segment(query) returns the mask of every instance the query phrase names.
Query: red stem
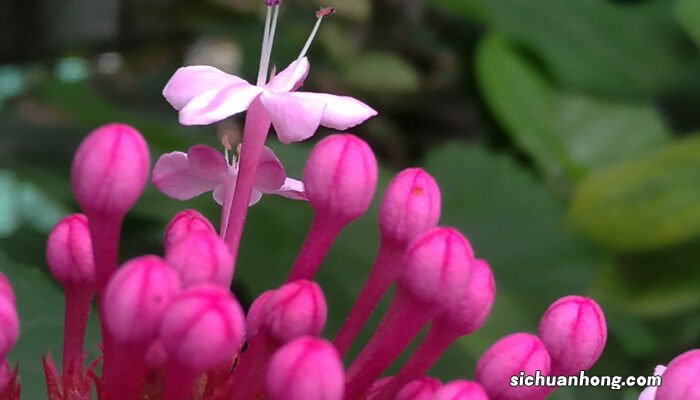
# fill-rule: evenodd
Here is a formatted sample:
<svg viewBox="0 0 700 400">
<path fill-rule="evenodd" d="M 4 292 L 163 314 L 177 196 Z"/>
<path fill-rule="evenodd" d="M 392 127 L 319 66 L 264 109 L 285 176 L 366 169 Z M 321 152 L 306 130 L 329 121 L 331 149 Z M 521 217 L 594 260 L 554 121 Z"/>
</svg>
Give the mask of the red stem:
<svg viewBox="0 0 700 400">
<path fill-rule="evenodd" d="M 269 118 L 259 99 L 256 99 L 250 106 L 247 113 L 244 129 L 242 147 L 240 157 L 239 168 L 234 195 L 232 201 L 224 238 L 234 256 L 234 269 L 246 216 L 257 169 L 271 123 Z M 221 212 L 228 210 L 225 205 Z"/>
<path fill-rule="evenodd" d="M 66 374 L 75 363 L 79 357 L 82 361 L 84 339 L 90 308 L 94 292 L 80 288 L 66 288 L 65 293 L 64 335 L 62 361 L 64 374 Z"/>
<path fill-rule="evenodd" d="M 433 325 L 426 337 L 406 363 L 387 385 L 382 390 L 375 400 L 390 400 L 394 399 L 399 390 L 408 383 L 425 375 L 439 359 L 444 352 L 454 341 L 458 336 L 440 326 Z"/>
<path fill-rule="evenodd" d="M 163 396 L 163 400 L 191 400 L 194 384 L 197 378 L 197 372 L 192 371 L 172 361 L 167 368 L 165 378 Z"/>
<path fill-rule="evenodd" d="M 301 279 L 313 279 L 332 244 L 342 229 L 343 225 L 325 216 L 314 215 L 310 228 L 304 243 L 294 263 L 286 282 L 290 282 Z"/>
<path fill-rule="evenodd" d="M 260 332 L 251 339 L 248 343 L 248 347 L 245 352 L 241 355 L 240 361 L 233 372 L 232 379 L 233 387 L 231 395 L 231 399 L 242 400 L 256 400 L 265 394 L 265 376 L 270 358 L 278 346 L 263 332 Z"/>
<path fill-rule="evenodd" d="M 387 313 L 381 322 L 375 333 L 356 359 L 347 370 L 345 400 L 356 400 L 361 398 L 380 375 L 398 356 L 419 332 L 428 320 L 430 307 L 424 304 L 417 302 L 399 290 L 397 290 Z"/>
<path fill-rule="evenodd" d="M 378 254 L 367 279 L 354 305 L 337 334 L 333 342 L 341 356 L 345 356 L 347 352 L 381 299 L 397 276 L 404 248 L 382 241 L 379 248 Z"/>
<path fill-rule="evenodd" d="M 109 364 L 103 364 L 103 378 L 108 399 L 135 400 L 142 398 L 141 397 L 146 370 L 145 355 L 149 346 L 142 344 L 133 344 L 119 343 L 119 351 L 114 351 Z"/>
</svg>

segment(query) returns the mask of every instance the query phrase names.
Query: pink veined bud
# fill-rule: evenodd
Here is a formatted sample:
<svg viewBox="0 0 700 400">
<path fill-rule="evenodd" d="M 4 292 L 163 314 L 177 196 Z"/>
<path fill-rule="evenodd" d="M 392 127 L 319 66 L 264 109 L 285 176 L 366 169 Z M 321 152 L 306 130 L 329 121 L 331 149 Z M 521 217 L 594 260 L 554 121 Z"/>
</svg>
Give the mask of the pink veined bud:
<svg viewBox="0 0 700 400">
<path fill-rule="evenodd" d="M 485 260 L 475 259 L 473 263 L 469 283 L 467 289 L 462 298 L 458 302 L 439 317 L 439 323 L 442 328 L 447 328 L 454 331 L 461 336 L 469 334 L 475 331 L 481 327 L 490 313 L 495 297 L 496 291 L 495 282 L 492 272 Z"/>
<path fill-rule="evenodd" d="M 388 240 L 400 246 L 405 246 L 416 237 L 427 230 L 435 227 L 439 221 L 441 206 L 441 196 L 439 188 L 433 178 L 423 170 L 419 168 L 410 168 L 401 172 L 389 183 L 381 202 L 379 212 L 379 224 L 382 240 Z"/>
<path fill-rule="evenodd" d="M 164 235 L 163 243 L 165 250 L 184 237 L 192 233 L 203 231 L 216 233 L 215 229 L 209 220 L 208 220 L 201 214 L 195 210 L 189 209 L 177 213 L 170 221 L 166 227 Z"/>
<path fill-rule="evenodd" d="M 298 338 L 281 347 L 271 358 L 266 381 L 267 393 L 270 400 L 342 400 L 344 392 L 344 374 L 343 365 L 336 350 L 330 343 L 323 339 L 308 336 Z"/>
<path fill-rule="evenodd" d="M 377 178 L 377 161 L 369 145 L 358 137 L 348 134 L 335 134 L 326 137 L 314 147 L 304 167 L 303 178 L 307 197 L 316 214 L 322 216 L 336 220 L 340 223 L 347 223 L 357 218 L 366 212 L 372 200 L 376 188 Z"/>
<path fill-rule="evenodd" d="M 233 257 L 227 245 L 215 232 L 200 231 L 192 233 L 173 244 L 166 251 L 166 261 L 180 276 L 184 289 L 201 283 L 210 283 L 229 288 L 233 278 Z"/>
<path fill-rule="evenodd" d="M 287 284 L 275 290 L 268 300 L 264 308 L 260 329 L 264 329 L 268 335 L 283 343 L 300 336 L 319 336 L 325 325 L 327 316 L 327 308 L 325 298 L 321 289 L 315 282 L 304 280 L 298 280 Z"/>
<path fill-rule="evenodd" d="M 700 399 L 700 349 L 694 349 L 680 355 L 671 361 L 663 374 L 663 378 L 661 386 L 657 388 L 655 400 L 691 400 Z"/>
<path fill-rule="evenodd" d="M 129 343 L 143 343 L 147 344 L 157 336 L 164 313 L 172 300 L 180 292 L 180 281 L 176 273 L 161 258 L 154 256 L 142 256 L 129 261 L 116 272 L 108 284 L 105 294 L 103 305 L 106 327 L 118 342 Z"/>
<path fill-rule="evenodd" d="M 100 215 L 123 216 L 134 204 L 143 191 L 148 178 L 150 167 L 150 158 L 148 146 L 140 133 L 130 126 L 123 124 L 108 124 L 95 129 L 82 141 L 73 158 L 71 177 L 73 192 L 78 203 L 90 216 L 94 213 Z"/>
<path fill-rule="evenodd" d="M 430 377 L 424 377 L 412 381 L 405 385 L 397 394 L 394 400 L 430 400 L 435 392 L 441 387 L 441 383 L 438 379 Z"/>
<path fill-rule="evenodd" d="M 64 288 L 79 287 L 95 291 L 96 279 L 92 245 L 87 217 L 82 214 L 73 214 L 64 218 L 57 223 L 50 234 L 47 241 L 46 256 L 47 264 L 53 276 Z"/>
<path fill-rule="evenodd" d="M 478 383 L 464 380 L 457 380 L 455 381 L 449 382 L 437 390 L 431 399 L 432 400 L 490 400 L 483 388 Z"/>
<path fill-rule="evenodd" d="M 255 336 L 258 332 L 263 321 L 264 311 L 268 301 L 274 295 L 275 291 L 273 290 L 269 290 L 264 292 L 254 300 L 249 309 L 246 318 L 247 335 L 249 338 Z"/>
<path fill-rule="evenodd" d="M 535 376 L 538 371 L 543 376 L 550 375 L 550 357 L 544 345 L 537 336 L 526 333 L 516 333 L 505 337 L 496 342 L 482 355 L 477 364 L 475 376 L 477 381 L 488 394 L 489 399 L 500 400 L 540 400 L 549 394 L 549 387 L 529 386 L 511 386 L 511 377 L 518 376 L 522 372 L 526 375 Z"/>
<path fill-rule="evenodd" d="M 551 305 L 544 314 L 539 325 L 538 334 L 550 354 L 552 363 L 551 368 L 553 375 L 570 375 L 577 374 L 592 367 L 600 356 L 605 346 L 607 335 L 606 322 L 602 311 L 596 302 L 588 298 L 577 296 L 568 296 L 558 300 Z"/>
<path fill-rule="evenodd" d="M 422 303 L 436 306 L 441 309 L 447 309 L 453 307 L 460 299 L 468 286 L 473 262 L 473 252 L 469 243 L 460 232 L 452 228 L 439 227 L 432 229 L 417 237 L 409 246 L 404 257 L 405 267 L 398 282 L 398 287 L 407 292 Z"/>
<path fill-rule="evenodd" d="M 19 320 L 15 304 L 14 299 L 7 296 L 0 296 L 0 360 L 5 360 L 7 355 L 15 344 L 19 335 Z"/>
<path fill-rule="evenodd" d="M 0 297 L 4 297 L 11 300 L 11 302 L 15 303 L 15 296 L 11 285 L 9 281 L 5 275 L 0 272 Z"/>
<path fill-rule="evenodd" d="M 245 318 L 242 309 L 236 299 L 226 289 L 210 284 L 204 284 L 185 290 L 170 304 L 163 318 L 161 330 L 161 340 L 171 359 L 180 365 L 192 371 L 202 371 L 219 367 L 232 362 L 233 358 L 239 351 L 245 339 Z"/>
</svg>

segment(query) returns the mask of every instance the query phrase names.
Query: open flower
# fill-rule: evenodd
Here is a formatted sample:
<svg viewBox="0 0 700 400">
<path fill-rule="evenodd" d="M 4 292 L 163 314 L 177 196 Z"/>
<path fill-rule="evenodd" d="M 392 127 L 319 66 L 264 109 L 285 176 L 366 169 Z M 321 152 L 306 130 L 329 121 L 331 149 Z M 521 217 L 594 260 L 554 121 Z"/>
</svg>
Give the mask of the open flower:
<svg viewBox="0 0 700 400">
<path fill-rule="evenodd" d="M 153 170 L 152 181 L 155 186 L 166 195 L 177 200 L 188 200 L 209 191 L 213 191 L 213 198 L 218 204 L 223 204 L 226 188 L 235 186 L 238 170 L 236 163 L 229 164 L 223 154 L 208 146 L 202 145 L 195 145 L 186 152 L 173 152 L 165 154 L 158 160 Z M 259 201 L 263 194 L 274 194 L 293 199 L 305 200 L 303 183 L 287 177 L 284 168 L 271 149 L 265 147 L 258 167 L 256 171 L 255 183 L 249 204 L 253 205 Z"/>
<path fill-rule="evenodd" d="M 333 129 L 344 130 L 353 127 L 377 114 L 375 110 L 360 101 L 350 97 L 308 92 L 293 92 L 304 82 L 310 67 L 307 57 L 301 57 L 290 64 L 287 68 L 271 79 L 268 84 L 259 86 L 253 85 L 241 78 L 231 75 L 209 66 L 191 66 L 178 69 L 163 90 L 163 95 L 174 108 L 179 111 L 180 122 L 184 125 L 207 125 L 217 122 L 244 111 L 258 98 L 273 124 L 280 141 L 287 143 L 302 141 L 312 136 L 320 125 Z"/>
<path fill-rule="evenodd" d="M 656 394 L 658 387 L 655 386 L 651 386 L 644 389 L 640 395 L 639 400 L 655 400 Z M 662 365 L 658 365 L 654 371 L 654 376 L 662 376 L 666 369 L 666 367 Z"/>
</svg>

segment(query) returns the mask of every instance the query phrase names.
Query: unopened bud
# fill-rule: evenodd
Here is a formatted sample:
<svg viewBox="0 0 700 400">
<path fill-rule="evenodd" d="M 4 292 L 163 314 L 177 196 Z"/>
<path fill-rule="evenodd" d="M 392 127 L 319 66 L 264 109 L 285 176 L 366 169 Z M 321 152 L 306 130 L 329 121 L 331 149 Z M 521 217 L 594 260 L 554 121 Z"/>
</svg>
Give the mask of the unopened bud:
<svg viewBox="0 0 700 400">
<path fill-rule="evenodd" d="M 299 280 L 286 284 L 275 290 L 265 305 L 261 327 L 272 337 L 283 343 L 300 336 L 319 336 L 325 325 L 327 316 L 327 306 L 322 290 L 315 282 L 304 280 Z"/>
<path fill-rule="evenodd" d="M 184 289 L 202 283 L 210 283 L 229 288 L 233 277 L 233 257 L 226 243 L 216 233 L 205 231 L 190 234 L 169 247 L 166 253 L 166 261 L 179 275 Z"/>
<path fill-rule="evenodd" d="M 142 256 L 129 261 L 116 272 L 108 284 L 105 294 L 103 305 L 106 327 L 117 341 L 125 343 L 136 343 L 147 344 L 157 336 L 161 321 L 165 311 L 172 300 L 180 290 L 180 282 L 176 272 L 171 269 L 161 258 L 154 256 Z"/>
<path fill-rule="evenodd" d="M 469 334 L 475 331 L 481 327 L 490 313 L 495 298 L 496 290 L 494 278 L 491 270 L 486 262 L 476 258 L 473 263 L 470 277 L 467 289 L 461 299 L 456 303 L 454 307 L 448 308 L 439 318 L 439 322 L 444 327 L 454 331 L 461 336 Z"/>
<path fill-rule="evenodd" d="M 82 214 L 73 214 L 64 218 L 57 223 L 48 237 L 46 251 L 46 258 L 49 269 L 56 280 L 65 288 L 77 287 L 95 290 L 96 279 L 92 245 L 87 217 Z"/>
<path fill-rule="evenodd" d="M 441 387 L 441 383 L 438 379 L 430 377 L 424 377 L 412 381 L 405 385 L 397 394 L 394 400 L 430 400 L 435 392 Z"/>
<path fill-rule="evenodd" d="M 246 318 L 247 335 L 250 339 L 257 334 L 263 321 L 265 309 L 270 298 L 274 295 L 275 291 L 273 290 L 269 290 L 264 292 L 254 300 L 249 309 Z"/>
<path fill-rule="evenodd" d="M 343 224 L 350 222 L 365 213 L 370 204 L 376 188 L 377 176 L 377 161 L 369 145 L 358 137 L 348 134 L 334 134 L 323 139 L 314 147 L 305 165 L 303 177 L 307 198 L 317 215 L 333 219 Z"/>
<path fill-rule="evenodd" d="M 6 296 L 0 296 L 0 360 L 5 360 L 6 356 L 14 346 L 19 336 L 19 319 L 14 299 Z"/>
<path fill-rule="evenodd" d="M 538 334 L 550 354 L 552 363 L 552 373 L 556 375 L 568 375 L 577 374 L 592 367 L 600 356 L 605 346 L 607 335 L 606 322 L 602 311 L 593 299 L 577 296 L 568 296 L 558 300 L 551 305 L 544 314 L 539 325 Z"/>
<path fill-rule="evenodd" d="M 433 178 L 423 170 L 419 168 L 410 168 L 401 172 L 389 183 L 381 202 L 379 212 L 379 226 L 383 240 L 388 240 L 401 246 L 405 246 L 421 233 L 436 226 L 440 217 L 441 197 L 439 189 Z"/>
<path fill-rule="evenodd" d="M 193 287 L 181 293 L 169 306 L 163 318 L 161 333 L 161 339 L 166 350 L 171 358 L 180 365 L 194 371 L 202 371 L 219 367 L 231 362 L 240 349 L 245 339 L 245 319 L 242 308 L 228 290 L 214 285 L 206 284 Z"/>
<path fill-rule="evenodd" d="M 267 393 L 270 400 L 342 400 L 344 392 L 344 371 L 340 356 L 332 345 L 323 339 L 308 336 L 298 338 L 285 345 L 276 352 L 271 359 L 267 375 Z"/>
<path fill-rule="evenodd" d="M 490 400 L 483 388 L 478 383 L 464 380 L 457 380 L 455 381 L 449 382 L 437 390 L 431 399 L 432 400 Z"/>
<path fill-rule="evenodd" d="M 89 215 L 96 214 L 122 217 L 134 204 L 144 189 L 150 170 L 150 157 L 147 145 L 140 133 L 130 126 L 123 124 L 108 124 L 94 130 L 82 141 L 73 158 L 71 177 L 73 192 L 78 203 Z"/>
<path fill-rule="evenodd" d="M 208 220 L 201 214 L 195 210 L 188 209 L 180 212 L 175 215 L 168 224 L 165 230 L 163 242 L 164 247 L 166 250 L 176 242 L 188 235 L 195 232 L 205 231 L 215 233 L 215 229 L 209 220 Z"/>
<path fill-rule="evenodd" d="M 542 376 L 550 375 L 550 357 L 544 345 L 537 336 L 525 333 L 517 333 L 505 337 L 493 344 L 479 359 L 476 369 L 476 380 L 484 389 L 490 398 L 502 400 L 542 400 L 549 392 L 549 388 L 534 386 L 511 386 L 511 377 L 522 374 L 534 376 L 539 372 Z"/>
<path fill-rule="evenodd" d="M 700 349 L 694 349 L 680 355 L 671 361 L 663 374 L 663 380 L 661 386 L 657 388 L 655 400 L 683 400 L 700 399 Z"/>
<path fill-rule="evenodd" d="M 467 240 L 456 229 L 440 227 L 429 230 L 412 241 L 404 256 L 405 268 L 398 282 L 398 287 L 406 291 L 423 303 L 437 306 L 441 309 L 446 309 L 452 307 L 459 301 L 468 285 L 473 261 L 473 252 Z"/>
</svg>

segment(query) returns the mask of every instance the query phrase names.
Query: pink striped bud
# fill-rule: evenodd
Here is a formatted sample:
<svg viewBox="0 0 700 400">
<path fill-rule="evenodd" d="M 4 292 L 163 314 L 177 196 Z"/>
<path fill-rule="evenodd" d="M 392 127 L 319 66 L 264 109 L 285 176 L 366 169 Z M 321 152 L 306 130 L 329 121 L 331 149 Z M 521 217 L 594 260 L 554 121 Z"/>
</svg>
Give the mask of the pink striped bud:
<svg viewBox="0 0 700 400">
<path fill-rule="evenodd" d="M 274 295 L 275 291 L 273 290 L 269 290 L 264 292 L 254 300 L 249 309 L 246 318 L 247 335 L 250 339 L 258 333 L 264 317 L 264 311 L 268 301 Z"/>
<path fill-rule="evenodd" d="M 19 319 L 14 299 L 7 296 L 0 296 L 0 360 L 4 360 L 9 352 L 15 345 L 19 335 Z"/>
<path fill-rule="evenodd" d="M 297 338 L 282 347 L 272 356 L 267 374 L 267 393 L 270 400 L 342 400 L 344 392 L 344 374 L 343 365 L 336 350 L 330 343 L 323 339 L 308 336 Z"/>
<path fill-rule="evenodd" d="M 442 328 L 450 329 L 461 336 L 469 334 L 475 331 L 481 327 L 490 313 L 495 298 L 496 290 L 495 283 L 493 275 L 488 265 L 485 261 L 479 259 L 475 259 L 472 265 L 471 275 L 467 289 L 461 299 L 439 317 L 438 322 Z"/>
<path fill-rule="evenodd" d="M 490 400 L 483 388 L 478 383 L 464 380 L 458 380 L 447 383 L 436 391 L 431 400 Z"/>
<path fill-rule="evenodd" d="M 11 285 L 9 281 L 6 277 L 1 271 L 0 274 L 0 297 L 4 297 L 10 300 L 14 303 L 15 301 L 15 296 Z"/>
<path fill-rule="evenodd" d="M 379 211 L 379 226 L 383 240 L 388 240 L 400 246 L 405 246 L 421 233 L 436 226 L 440 217 L 441 199 L 440 190 L 432 177 L 420 168 L 410 168 L 401 172 L 390 182 L 382 199 Z"/>
<path fill-rule="evenodd" d="M 602 311 L 593 299 L 577 296 L 568 296 L 558 300 L 551 305 L 544 314 L 540 322 L 538 334 L 550 354 L 552 363 L 552 373 L 556 375 L 572 375 L 577 374 L 592 367 L 600 356 L 605 346 L 607 335 L 606 322 Z"/>
<path fill-rule="evenodd" d="M 430 377 L 423 377 L 412 381 L 405 385 L 397 394 L 394 400 L 430 400 L 435 392 L 441 387 L 441 383 L 438 379 Z"/>
<path fill-rule="evenodd" d="M 277 288 L 267 301 L 263 312 L 262 323 L 260 329 L 264 329 L 270 336 L 283 343 L 300 336 L 319 336 L 325 325 L 327 316 L 327 306 L 322 290 L 315 282 L 304 280 L 298 280 Z"/>
<path fill-rule="evenodd" d="M 680 355 L 671 361 L 663 374 L 663 378 L 661 386 L 657 388 L 655 400 L 691 400 L 700 399 L 700 349 L 694 349 Z"/>
<path fill-rule="evenodd" d="M 166 261 L 180 276 L 184 289 L 201 283 L 210 283 L 229 288 L 233 278 L 233 257 L 227 245 L 217 234 L 212 232 L 203 231 L 189 234 L 171 246 L 166 250 Z"/>
<path fill-rule="evenodd" d="M 208 220 L 201 214 L 195 210 L 188 209 L 177 213 L 169 222 L 165 230 L 163 242 L 164 247 L 167 253 L 168 248 L 173 244 L 191 233 L 203 231 L 216 233 L 215 229 L 209 220 Z"/>
<path fill-rule="evenodd" d="M 150 171 L 150 157 L 147 145 L 140 133 L 130 126 L 122 124 L 108 124 L 95 129 L 82 141 L 73 158 L 71 177 L 73 192 L 78 203 L 90 216 L 94 213 L 99 215 L 122 216 L 132 207 L 144 189 Z"/>
<path fill-rule="evenodd" d="M 468 285 L 473 261 L 473 252 L 467 240 L 456 229 L 440 227 L 432 229 L 419 236 L 409 245 L 404 258 L 405 268 L 398 282 L 399 288 L 413 295 L 415 299 L 425 304 L 435 305 L 441 309 L 451 308 L 459 301 Z"/>
<path fill-rule="evenodd" d="M 161 258 L 154 256 L 142 256 L 129 261 L 114 274 L 107 287 L 103 304 L 105 323 L 108 330 L 117 341 L 125 343 L 136 343 L 147 344 L 157 336 L 161 321 L 167 307 L 180 290 L 180 282 L 178 276 Z"/>
<path fill-rule="evenodd" d="M 303 180 L 308 200 L 317 215 L 334 219 L 343 224 L 350 222 L 365 213 L 371 202 L 376 188 L 377 178 L 377 161 L 369 145 L 358 137 L 348 134 L 335 134 L 326 137 L 315 146 L 306 162 L 303 174 Z"/>
<path fill-rule="evenodd" d="M 53 276 L 64 288 L 79 287 L 94 291 L 96 283 L 95 269 L 92 246 L 87 217 L 82 214 L 73 214 L 64 218 L 57 223 L 48 237 L 46 251 L 46 261 Z"/>
<path fill-rule="evenodd" d="M 242 308 L 229 291 L 218 286 L 207 284 L 190 288 L 177 296 L 168 308 L 163 319 L 161 330 L 161 340 L 171 359 L 192 371 L 202 371 L 219 367 L 231 363 L 234 357 L 239 351 L 245 339 L 245 319 Z"/>
<path fill-rule="evenodd" d="M 476 369 L 476 380 L 484 389 L 492 400 L 542 400 L 549 392 L 549 388 L 533 386 L 529 387 L 518 386 L 518 387 L 511 386 L 511 377 L 522 373 L 534 376 L 538 371 L 542 376 L 550 374 L 550 357 L 544 345 L 537 336 L 526 333 L 517 333 L 505 337 L 493 344 L 479 359 Z"/>
</svg>

